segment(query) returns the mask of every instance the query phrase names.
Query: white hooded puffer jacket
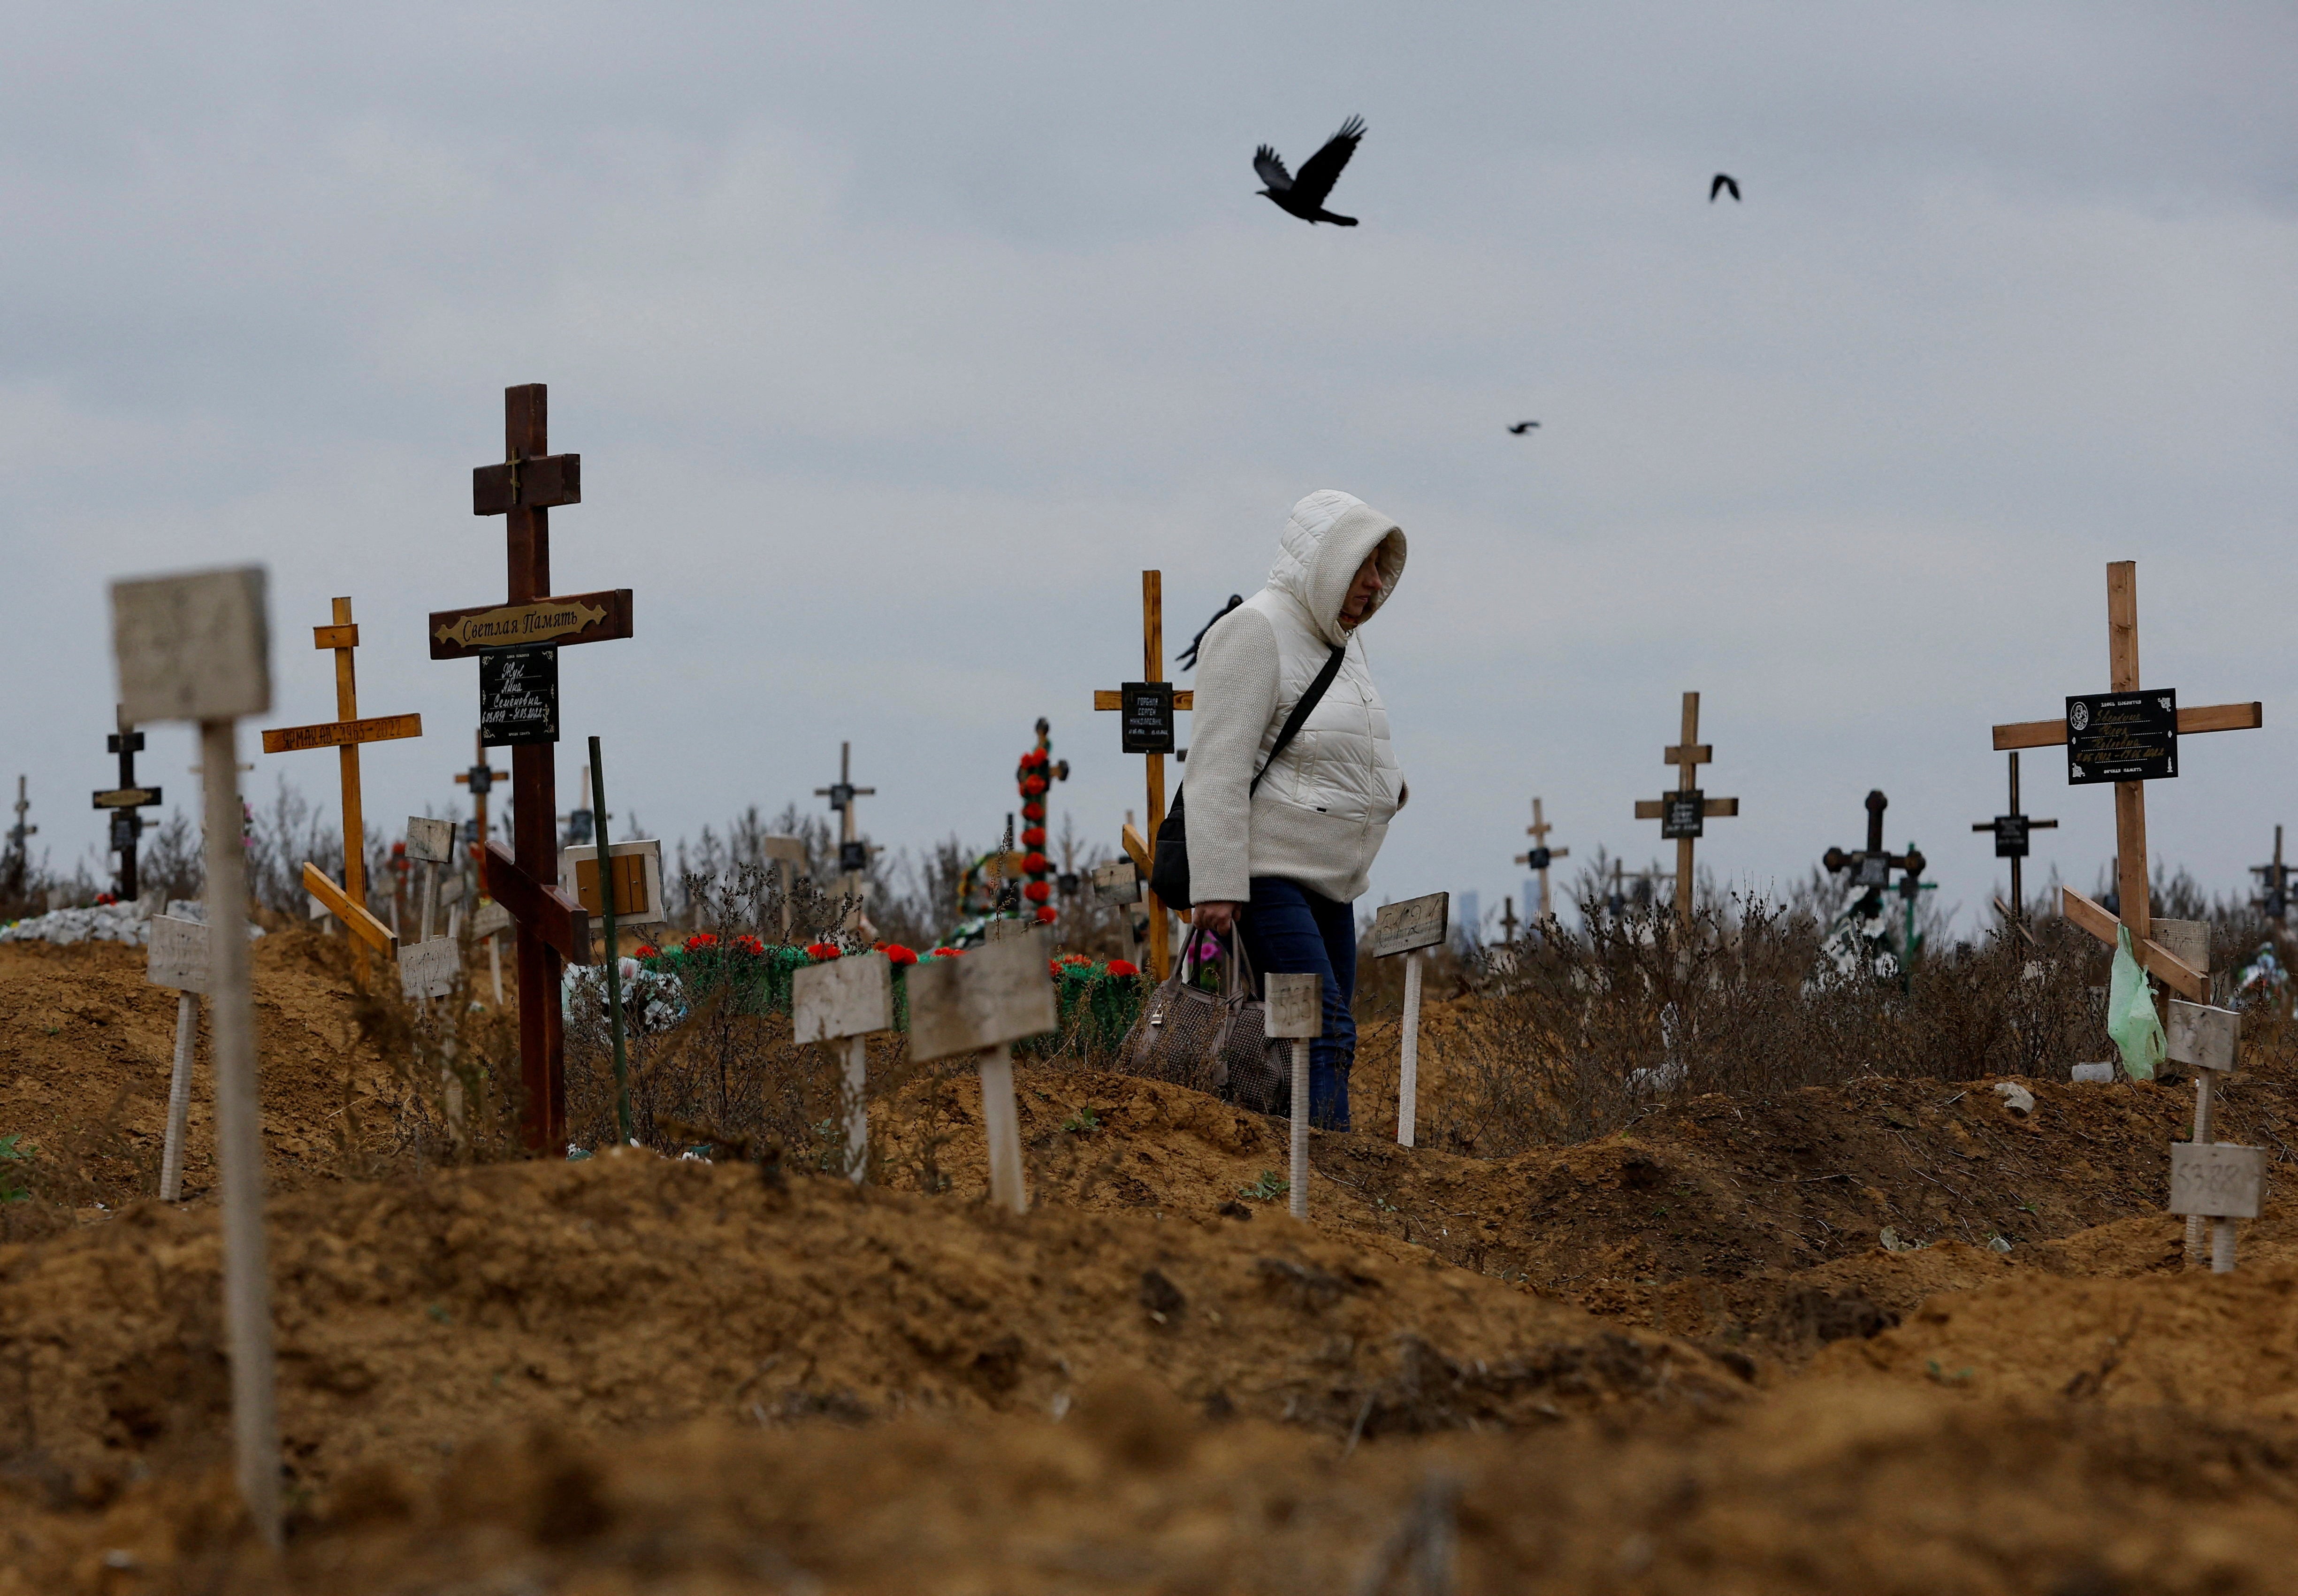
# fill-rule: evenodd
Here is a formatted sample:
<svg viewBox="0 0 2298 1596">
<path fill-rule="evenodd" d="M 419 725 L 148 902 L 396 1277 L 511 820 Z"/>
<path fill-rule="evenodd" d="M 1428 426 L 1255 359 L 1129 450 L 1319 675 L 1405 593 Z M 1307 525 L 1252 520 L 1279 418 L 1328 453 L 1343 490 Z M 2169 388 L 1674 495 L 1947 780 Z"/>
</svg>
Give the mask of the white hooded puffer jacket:
<svg viewBox="0 0 2298 1596">
<path fill-rule="evenodd" d="M 1312 493 L 1293 507 L 1267 586 L 1211 626 L 1201 642 L 1186 784 L 1191 894 L 1197 902 L 1246 901 L 1252 876 L 1283 877 L 1338 902 L 1361 896 L 1389 823 L 1403 801 L 1404 781 L 1392 748 L 1387 714 L 1368 670 L 1361 640 L 1364 623 L 1344 630 L 1338 619 L 1349 589 L 1366 557 L 1377 551 L 1382 583 L 1365 621 L 1393 594 L 1405 563 L 1407 540 L 1394 522 L 1347 493 L 1327 490 Z M 1345 645 L 1343 666 L 1326 694 L 1248 800 L 1249 787 L 1293 707 L 1322 668 L 1335 645 Z"/>
</svg>

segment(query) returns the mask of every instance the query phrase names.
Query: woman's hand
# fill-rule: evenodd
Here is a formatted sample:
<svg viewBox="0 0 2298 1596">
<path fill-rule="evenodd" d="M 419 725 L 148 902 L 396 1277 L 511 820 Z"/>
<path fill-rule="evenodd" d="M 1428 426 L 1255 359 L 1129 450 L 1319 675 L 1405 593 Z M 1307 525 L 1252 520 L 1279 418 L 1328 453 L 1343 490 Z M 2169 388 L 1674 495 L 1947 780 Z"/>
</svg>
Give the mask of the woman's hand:
<svg viewBox="0 0 2298 1596">
<path fill-rule="evenodd" d="M 1194 908 L 1194 924 L 1198 930 L 1217 935 L 1227 935 L 1236 927 L 1237 914 L 1243 906 L 1234 901 L 1199 902 Z"/>
</svg>

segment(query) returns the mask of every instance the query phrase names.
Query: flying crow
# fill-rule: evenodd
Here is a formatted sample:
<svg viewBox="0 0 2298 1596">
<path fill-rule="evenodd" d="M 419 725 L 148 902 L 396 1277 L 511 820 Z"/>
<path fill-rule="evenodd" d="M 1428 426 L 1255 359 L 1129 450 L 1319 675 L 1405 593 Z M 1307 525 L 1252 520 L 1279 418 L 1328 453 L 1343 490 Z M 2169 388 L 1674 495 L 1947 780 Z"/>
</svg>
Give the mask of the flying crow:
<svg viewBox="0 0 2298 1596">
<path fill-rule="evenodd" d="M 1297 178 L 1289 173 L 1281 158 L 1266 144 L 1258 148 L 1252 163 L 1266 186 L 1259 192 L 1288 213 L 1312 223 L 1322 221 L 1345 227 L 1358 226 L 1358 219 L 1325 210 L 1323 205 L 1366 130 L 1360 117 L 1352 116 L 1315 154 L 1304 161 Z"/>
<path fill-rule="evenodd" d="M 1736 203 L 1741 198 L 1740 187 L 1735 178 L 1727 174 L 1718 172 L 1712 179 L 1709 200 L 1712 204 L 1722 193 L 1728 191 Z"/>
<path fill-rule="evenodd" d="M 1527 434 L 1531 430 L 1538 428 L 1541 424 L 1536 420 L 1526 420 L 1509 426 L 1507 430 L 1513 434 L 1521 435 Z"/>
</svg>

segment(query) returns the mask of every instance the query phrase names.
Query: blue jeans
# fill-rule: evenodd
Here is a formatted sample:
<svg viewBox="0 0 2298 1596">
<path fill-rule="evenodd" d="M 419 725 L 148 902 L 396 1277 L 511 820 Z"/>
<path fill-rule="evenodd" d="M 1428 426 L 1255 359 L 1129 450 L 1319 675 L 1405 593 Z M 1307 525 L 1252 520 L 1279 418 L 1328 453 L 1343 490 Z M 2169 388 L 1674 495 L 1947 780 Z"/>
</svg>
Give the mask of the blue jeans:
<svg viewBox="0 0 2298 1596">
<path fill-rule="evenodd" d="M 1348 1087 L 1356 1037 L 1352 1012 L 1357 941 L 1353 909 L 1283 878 L 1252 878 L 1251 897 L 1241 921 L 1245 949 L 1257 973 L 1316 973 L 1323 979 L 1322 1035 L 1310 1043 L 1310 1123 L 1319 1129 L 1345 1131 L 1351 1129 Z"/>
</svg>

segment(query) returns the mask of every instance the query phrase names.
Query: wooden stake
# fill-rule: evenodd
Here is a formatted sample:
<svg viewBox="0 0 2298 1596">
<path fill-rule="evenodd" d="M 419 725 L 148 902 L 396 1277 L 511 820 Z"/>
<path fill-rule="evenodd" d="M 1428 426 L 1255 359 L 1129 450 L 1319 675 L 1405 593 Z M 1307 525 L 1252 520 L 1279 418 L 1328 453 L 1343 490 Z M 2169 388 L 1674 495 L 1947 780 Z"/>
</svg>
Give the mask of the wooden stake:
<svg viewBox="0 0 2298 1596">
<path fill-rule="evenodd" d="M 1291 1039 L 1290 1159 L 1288 1178 L 1289 1208 L 1293 1218 L 1308 1219 L 1310 1050 L 1310 1041 L 1322 1034 L 1323 977 L 1314 972 L 1269 974 L 1265 976 L 1265 1034 L 1272 1039 Z"/>
<path fill-rule="evenodd" d="M 846 1163 L 848 1178 L 858 1185 L 865 1178 L 868 1146 L 866 1101 L 866 1034 L 893 1029 L 891 965 L 883 953 L 846 955 L 832 962 L 798 969 L 792 981 L 793 1038 L 800 1044 L 846 1039 L 843 1098 L 846 1113 Z"/>
<path fill-rule="evenodd" d="M 160 1187 L 160 1200 L 171 1203 L 179 1200 L 183 1158 L 183 1144 L 186 1128 L 198 1019 L 197 998 L 187 991 L 178 993 L 173 1064 L 171 1073 Z"/>
<path fill-rule="evenodd" d="M 1019 1214 L 1028 1209 L 1013 1081 L 1012 1041 L 1053 1030 L 1059 1021 L 1043 932 L 1033 930 L 980 947 L 961 959 L 922 961 L 907 976 L 913 1059 L 922 1062 L 971 1053 L 981 1053 L 980 1070 L 993 1203 Z"/>
<path fill-rule="evenodd" d="M 1449 934 L 1449 893 L 1439 893 L 1383 906 L 1376 914 L 1372 934 L 1372 949 L 1376 956 L 1405 955 L 1405 995 L 1401 1038 L 1398 1143 L 1408 1147 L 1416 1145 L 1418 1019 L 1421 996 L 1421 949 L 1443 944 Z"/>
<path fill-rule="evenodd" d="M 125 715 L 136 724 L 169 718 L 199 723 L 204 776 L 206 908 L 216 1089 L 217 1149 L 223 1191 L 225 1326 L 231 1373 L 237 1481 L 258 1534 L 275 1550 L 282 1544 L 279 1443 L 263 1203 L 263 1174 L 250 962 L 245 924 L 247 892 L 236 744 L 236 718 L 267 712 L 270 705 L 265 575 L 260 567 L 117 583 L 112 587 L 113 635 Z"/>
</svg>

